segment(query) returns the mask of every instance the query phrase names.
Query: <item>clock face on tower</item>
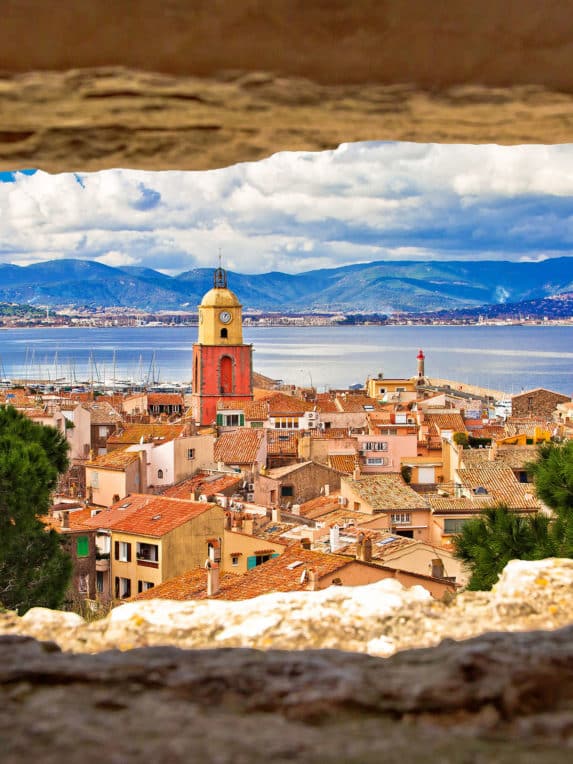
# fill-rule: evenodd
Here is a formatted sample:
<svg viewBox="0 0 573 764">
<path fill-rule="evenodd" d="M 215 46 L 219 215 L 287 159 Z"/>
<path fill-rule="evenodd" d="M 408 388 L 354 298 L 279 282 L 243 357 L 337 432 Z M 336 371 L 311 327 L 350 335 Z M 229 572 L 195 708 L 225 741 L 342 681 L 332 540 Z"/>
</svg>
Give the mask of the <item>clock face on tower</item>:
<svg viewBox="0 0 573 764">
<path fill-rule="evenodd" d="M 221 311 L 219 314 L 219 319 L 222 323 L 227 324 L 231 322 L 232 316 L 230 312 L 228 311 Z"/>
</svg>

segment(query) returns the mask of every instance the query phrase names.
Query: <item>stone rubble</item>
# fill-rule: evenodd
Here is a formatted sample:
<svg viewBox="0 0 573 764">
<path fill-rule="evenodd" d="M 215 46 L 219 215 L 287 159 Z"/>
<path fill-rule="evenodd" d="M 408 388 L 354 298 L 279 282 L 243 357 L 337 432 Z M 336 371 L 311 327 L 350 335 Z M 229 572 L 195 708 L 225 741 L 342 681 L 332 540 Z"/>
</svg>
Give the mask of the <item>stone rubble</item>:
<svg viewBox="0 0 573 764">
<path fill-rule="evenodd" d="M 333 587 L 317 592 L 273 593 L 249 600 L 231 602 L 211 600 L 181 602 L 154 600 L 127 603 L 114 609 L 106 618 L 89 623 L 74 614 L 34 608 L 21 618 L 12 613 L 0 613 L 0 634 L 20 634 L 55 642 L 63 650 L 75 652 L 95 652 L 111 648 L 127 649 L 164 644 L 188 648 L 241 647 L 286 649 L 333 648 L 385 657 L 404 649 L 435 646 L 445 639 L 466 639 L 490 631 L 524 631 L 538 629 L 555 629 L 573 622 L 573 560 L 550 559 L 536 562 L 511 561 L 491 592 L 463 592 L 450 603 L 436 601 L 421 587 L 404 588 L 393 579 L 361 587 Z"/>
</svg>

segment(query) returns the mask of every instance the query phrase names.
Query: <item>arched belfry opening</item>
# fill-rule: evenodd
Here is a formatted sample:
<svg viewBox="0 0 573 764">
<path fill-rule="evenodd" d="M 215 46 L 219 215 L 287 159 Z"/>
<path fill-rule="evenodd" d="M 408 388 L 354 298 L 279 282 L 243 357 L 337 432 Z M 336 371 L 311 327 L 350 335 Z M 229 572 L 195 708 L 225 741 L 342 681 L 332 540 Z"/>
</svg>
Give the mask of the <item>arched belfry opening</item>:
<svg viewBox="0 0 573 764">
<path fill-rule="evenodd" d="M 221 394 L 233 393 L 233 361 L 231 357 L 227 356 L 223 356 L 220 360 L 219 378 L 220 382 L 220 390 Z"/>
<path fill-rule="evenodd" d="M 215 270 L 214 275 L 214 288 L 221 289 L 227 289 L 227 275 L 225 270 L 220 266 Z"/>
</svg>

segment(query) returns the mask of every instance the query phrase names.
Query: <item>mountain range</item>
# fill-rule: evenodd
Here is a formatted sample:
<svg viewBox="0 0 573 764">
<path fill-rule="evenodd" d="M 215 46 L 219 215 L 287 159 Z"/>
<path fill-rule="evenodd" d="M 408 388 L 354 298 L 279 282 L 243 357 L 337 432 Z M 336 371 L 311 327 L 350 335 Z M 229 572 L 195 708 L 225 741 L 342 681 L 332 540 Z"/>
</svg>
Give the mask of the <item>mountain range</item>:
<svg viewBox="0 0 573 764">
<path fill-rule="evenodd" d="M 352 311 L 388 313 L 395 311 L 423 312 L 541 299 L 573 291 L 573 257 L 560 257 L 537 262 L 479 261 L 382 261 L 290 274 L 275 272 L 252 275 L 228 272 L 228 287 L 237 294 L 245 310 L 258 310 L 271 312 Z M 171 277 L 149 268 L 135 267 L 114 268 L 97 262 L 72 259 L 58 259 L 28 266 L 0 265 L 0 301 L 55 307 L 68 306 L 138 308 L 151 311 L 166 310 L 194 310 L 213 282 L 213 268 L 198 268 Z"/>
</svg>

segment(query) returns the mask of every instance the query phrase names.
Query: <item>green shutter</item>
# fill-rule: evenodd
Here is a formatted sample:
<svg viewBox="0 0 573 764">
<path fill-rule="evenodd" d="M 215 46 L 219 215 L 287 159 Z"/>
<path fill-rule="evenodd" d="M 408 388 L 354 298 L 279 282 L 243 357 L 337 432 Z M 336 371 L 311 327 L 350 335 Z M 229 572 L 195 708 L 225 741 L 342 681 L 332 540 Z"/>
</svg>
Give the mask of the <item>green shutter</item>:
<svg viewBox="0 0 573 764">
<path fill-rule="evenodd" d="M 257 557 L 255 556 L 250 556 L 248 557 L 247 558 L 247 570 L 251 569 L 257 566 Z"/>
<path fill-rule="evenodd" d="M 76 542 L 76 553 L 77 557 L 84 557 L 89 556 L 89 536 L 78 536 Z"/>
<path fill-rule="evenodd" d="M 239 422 L 240 426 L 244 426 L 245 422 L 245 419 L 244 414 L 241 413 L 239 416 Z"/>
<path fill-rule="evenodd" d="M 217 426 L 223 426 L 223 415 L 219 413 L 217 413 L 216 418 L 216 422 Z"/>
</svg>

